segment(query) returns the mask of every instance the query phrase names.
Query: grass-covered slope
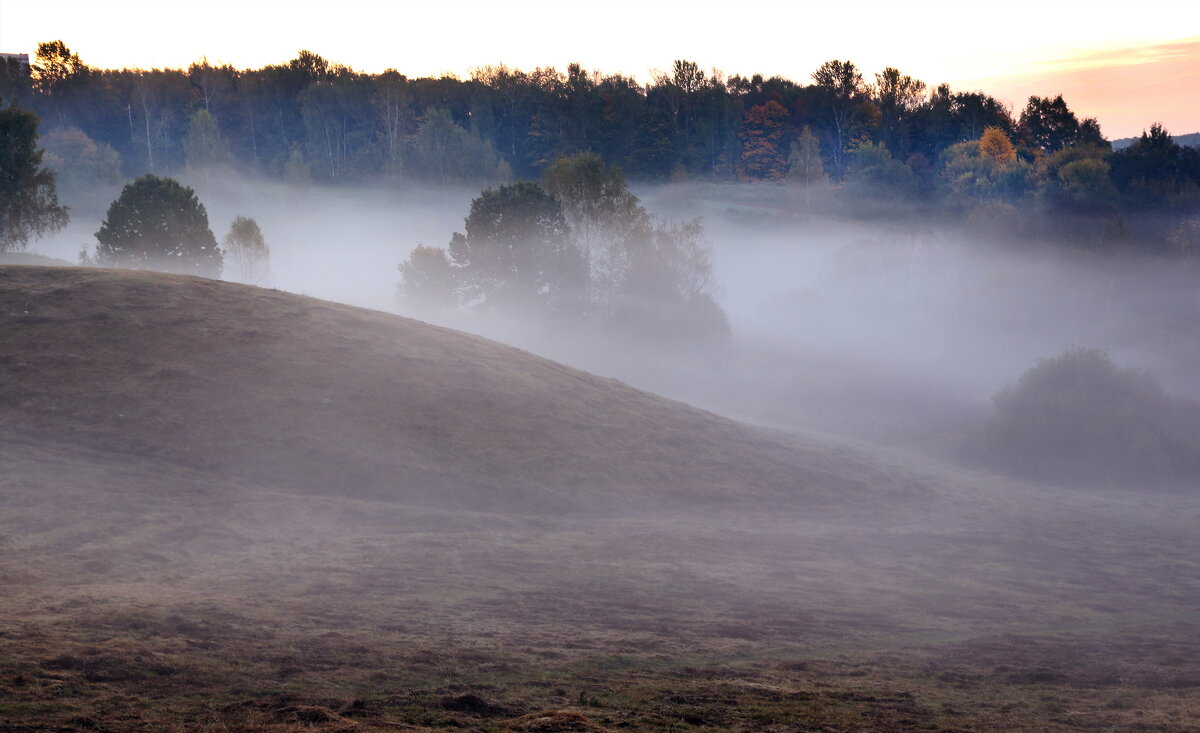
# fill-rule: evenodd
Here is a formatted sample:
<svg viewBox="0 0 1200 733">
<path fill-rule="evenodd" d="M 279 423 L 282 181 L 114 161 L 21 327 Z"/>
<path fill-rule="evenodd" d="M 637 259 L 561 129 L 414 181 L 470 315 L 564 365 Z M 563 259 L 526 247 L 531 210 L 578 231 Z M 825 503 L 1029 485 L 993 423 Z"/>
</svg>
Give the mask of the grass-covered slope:
<svg viewBox="0 0 1200 733">
<path fill-rule="evenodd" d="M 642 503 L 770 497 L 788 501 L 821 501 L 861 488 L 865 481 L 820 469 L 831 457 L 702 411 L 484 339 L 402 318 L 279 292 L 202 279 L 145 272 L 0 266 L 0 422 L 27 436 L 120 455 L 137 456 L 280 488 L 481 507 L 598 508 L 631 501 Z"/>
</svg>

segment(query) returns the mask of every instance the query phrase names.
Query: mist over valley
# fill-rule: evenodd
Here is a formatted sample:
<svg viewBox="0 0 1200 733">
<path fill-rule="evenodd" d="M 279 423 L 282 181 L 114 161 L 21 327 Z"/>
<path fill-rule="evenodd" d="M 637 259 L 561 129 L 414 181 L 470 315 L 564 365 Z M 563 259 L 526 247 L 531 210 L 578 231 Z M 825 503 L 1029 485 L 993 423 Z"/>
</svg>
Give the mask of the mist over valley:
<svg viewBox="0 0 1200 733">
<path fill-rule="evenodd" d="M 527 731 L 676 730 L 1194 730 L 1200 717 L 1200 494 L 1200 197 L 1200 154 L 1155 124 L 1123 146 L 1049 95 L 1014 111 L 985 93 L 932 86 L 887 67 L 870 81 L 850 62 L 828 61 L 804 81 L 723 75 L 680 60 L 648 84 L 586 70 L 480 68 L 468 79 L 360 73 L 305 50 L 286 63 L 250 70 L 199 62 L 186 70 L 96 69 L 60 42 L 42 44 L 32 65 L 0 63 L 0 152 L 12 175 L 0 212 L 0 730 L 434 730 Z"/>
</svg>

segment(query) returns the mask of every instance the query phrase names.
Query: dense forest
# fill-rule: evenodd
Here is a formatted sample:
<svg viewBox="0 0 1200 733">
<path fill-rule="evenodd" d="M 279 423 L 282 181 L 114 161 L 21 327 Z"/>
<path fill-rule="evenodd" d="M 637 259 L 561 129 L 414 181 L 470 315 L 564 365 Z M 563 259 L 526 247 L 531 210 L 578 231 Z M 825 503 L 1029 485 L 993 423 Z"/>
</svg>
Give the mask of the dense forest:
<svg viewBox="0 0 1200 733">
<path fill-rule="evenodd" d="M 40 114 L 47 160 L 65 188 L 135 175 L 220 166 L 295 182 L 339 183 L 399 178 L 482 187 L 515 179 L 537 179 L 555 159 L 589 151 L 623 170 L 631 181 L 718 181 L 785 182 L 801 186 L 828 185 L 872 199 L 966 211 L 1033 204 L 1039 209 L 1110 216 L 1147 209 L 1189 211 L 1200 206 L 1200 150 L 1177 145 L 1158 124 L 1116 152 L 1094 119 L 1079 119 L 1061 97 L 1032 97 L 1016 112 L 985 92 L 933 87 L 889 67 L 869 79 L 850 61 L 828 61 L 813 72 L 810 85 L 781 78 L 725 76 L 682 60 L 647 84 L 570 65 L 564 73 L 551 68 L 523 71 L 497 66 L 476 69 L 469 78 L 408 78 L 396 70 L 367 75 L 304 50 L 289 62 L 246 71 L 201 61 L 184 70 L 95 69 L 59 41 L 40 44 L 31 67 L 8 59 L 0 70 L 0 98 Z"/>
</svg>

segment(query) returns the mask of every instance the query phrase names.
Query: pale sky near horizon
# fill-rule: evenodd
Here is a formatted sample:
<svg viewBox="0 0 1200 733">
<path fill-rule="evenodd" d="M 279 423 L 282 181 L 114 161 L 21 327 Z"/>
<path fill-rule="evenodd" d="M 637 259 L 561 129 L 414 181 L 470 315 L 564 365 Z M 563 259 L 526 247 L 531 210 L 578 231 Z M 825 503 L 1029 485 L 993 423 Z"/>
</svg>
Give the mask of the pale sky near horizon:
<svg viewBox="0 0 1200 733">
<path fill-rule="evenodd" d="M 308 1 L 218 0 L 188 4 L 148 0 L 59 0 L 48 13 L 45 4 L 0 0 L 0 52 L 33 53 L 38 42 L 61 39 L 91 67 L 183 67 L 202 58 L 247 69 L 286 61 L 302 47 L 359 70 L 373 72 L 392 67 L 410 76 L 468 75 L 472 67 L 503 63 L 521 70 L 579 62 L 586 68 L 632 75 L 644 81 L 679 57 L 731 74 L 779 75 L 804 84 L 823 60 L 851 59 L 868 78 L 888 65 L 934 85 L 947 81 L 957 89 L 983 89 L 1019 109 L 1029 95 L 1063 95 L 1079 116 L 1097 116 L 1109 138 L 1132 136 L 1158 120 L 1176 134 L 1200 131 L 1200 1 L 1146 0 L 1135 5 L 1021 0 L 996 3 L 921 1 L 902 3 L 865 0 L 851 4 L 742 0 L 738 2 L 684 2 L 613 0 L 604 4 L 533 1 L 386 2 L 379 0 Z"/>
</svg>

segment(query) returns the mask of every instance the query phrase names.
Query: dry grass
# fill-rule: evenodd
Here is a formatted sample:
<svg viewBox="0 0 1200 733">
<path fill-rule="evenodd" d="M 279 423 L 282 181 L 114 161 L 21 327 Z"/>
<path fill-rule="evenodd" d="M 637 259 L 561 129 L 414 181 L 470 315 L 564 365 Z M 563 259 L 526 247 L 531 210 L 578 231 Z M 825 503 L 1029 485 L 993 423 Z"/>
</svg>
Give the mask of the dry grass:
<svg viewBox="0 0 1200 733">
<path fill-rule="evenodd" d="M 1195 731 L 1200 717 L 1200 503 L 1191 498 L 1052 490 L 972 474 L 862 447 L 787 441 L 484 341 L 390 317 L 254 289 L 158 275 L 0 268 L 0 415 L 0 732 L 55 730 L 163 731 L 608 730 L 1106 730 Z M 366 486 L 330 479 L 363 461 Z M 574 512 L 529 511 L 531 496 Z M 639 511 L 614 513 L 610 492 Z M 712 500 L 728 484 L 738 502 Z M 588 409 L 603 429 L 582 428 Z M 453 453 L 429 447 L 450 440 Z"/>
<path fill-rule="evenodd" d="M 270 486 L 480 508 L 600 509 L 622 504 L 774 497 L 784 501 L 812 502 L 863 488 L 841 475 L 816 468 L 827 458 L 817 446 L 803 447 L 698 410 L 483 339 L 397 317 L 273 291 L 181 276 L 72 268 L 0 267 L 0 320 L 4 341 L 0 357 L 0 418 L 31 435 L 236 476 Z"/>
</svg>

